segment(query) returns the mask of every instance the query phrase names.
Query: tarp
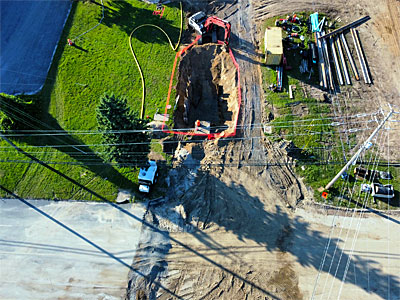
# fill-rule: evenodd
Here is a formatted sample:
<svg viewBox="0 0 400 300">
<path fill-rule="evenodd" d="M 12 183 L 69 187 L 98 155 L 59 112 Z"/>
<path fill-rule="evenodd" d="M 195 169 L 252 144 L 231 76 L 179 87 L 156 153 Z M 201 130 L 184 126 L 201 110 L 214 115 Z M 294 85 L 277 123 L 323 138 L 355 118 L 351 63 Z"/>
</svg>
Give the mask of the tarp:
<svg viewBox="0 0 400 300">
<path fill-rule="evenodd" d="M 33 94 L 39 92 L 45 81 L 59 40 L 71 7 L 71 0 L 43 1 L 14 1 L 2 0 L 0 3 L 0 26 L 1 30 L 0 39 L 0 92 L 10 94 Z"/>
<path fill-rule="evenodd" d="M 312 28 L 312 32 L 318 32 L 320 31 L 319 27 L 318 16 L 318 12 L 316 12 L 312 14 L 311 13 L 310 17 Z"/>
</svg>

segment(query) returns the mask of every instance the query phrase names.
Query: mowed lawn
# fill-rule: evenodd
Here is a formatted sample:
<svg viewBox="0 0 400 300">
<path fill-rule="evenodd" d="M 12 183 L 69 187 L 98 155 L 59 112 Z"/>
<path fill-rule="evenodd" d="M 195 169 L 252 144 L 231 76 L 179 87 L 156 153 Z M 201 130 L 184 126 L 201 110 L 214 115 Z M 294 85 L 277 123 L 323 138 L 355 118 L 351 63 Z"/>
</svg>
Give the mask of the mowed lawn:
<svg viewBox="0 0 400 300">
<path fill-rule="evenodd" d="M 133 110 L 140 112 L 142 90 L 140 76 L 130 51 L 128 41 L 129 34 L 136 26 L 147 23 L 158 25 L 168 33 L 175 44 L 178 40 L 180 25 L 180 13 L 179 4 L 167 4 L 162 18 L 152 14 L 156 6 L 133 0 L 126 1 L 105 1 L 105 16 L 101 25 L 79 38 L 75 40 L 77 47 L 67 46 L 67 38 L 73 39 L 98 23 L 102 15 L 100 1 L 93 3 L 74 3 L 62 36 L 43 90 L 31 98 L 40 103 L 41 111 L 32 119 L 25 119 L 33 126 L 39 126 L 37 120 L 41 120 L 58 133 L 46 136 L 31 136 L 11 139 L 24 150 L 104 197 L 111 200 L 115 199 L 119 188 L 136 190 L 137 172 L 134 168 L 119 168 L 101 163 L 101 137 L 97 134 L 86 134 L 97 129 L 95 110 L 101 96 L 107 91 L 125 97 Z M 31 198 L 96 200 L 91 194 L 59 175 L 36 163 L 28 163 L 32 160 L 12 149 L 6 142 L 0 141 L 0 168 L 1 184 L 22 197 Z M 133 47 L 140 63 L 146 80 L 146 115 L 153 116 L 157 109 L 164 111 L 170 76 L 175 55 L 164 35 L 159 30 L 151 28 L 140 28 L 133 37 Z M 0 192 L 0 196 L 5 196 L 5 192 Z"/>
</svg>

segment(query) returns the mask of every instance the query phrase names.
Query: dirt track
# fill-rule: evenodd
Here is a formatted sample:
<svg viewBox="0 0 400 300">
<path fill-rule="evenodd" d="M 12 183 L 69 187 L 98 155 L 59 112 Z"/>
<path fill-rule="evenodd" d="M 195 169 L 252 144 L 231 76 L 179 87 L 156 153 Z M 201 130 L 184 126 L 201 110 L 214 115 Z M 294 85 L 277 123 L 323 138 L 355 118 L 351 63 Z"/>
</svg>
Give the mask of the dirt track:
<svg viewBox="0 0 400 300">
<path fill-rule="evenodd" d="M 388 24 L 398 24 L 399 12 L 390 19 L 379 16 L 397 13 L 396 1 L 387 1 L 387 5 L 392 5 L 390 9 L 366 1 L 255 1 L 242 0 L 233 3 L 211 2 L 207 12 L 229 20 L 232 24 L 232 47 L 241 69 L 242 79 L 243 103 L 239 125 L 244 126 L 238 135 L 244 140 L 233 142 L 220 141 L 206 142 L 194 150 L 188 145 L 187 151 L 180 149 L 181 156 L 169 178 L 170 187 L 166 204 L 150 209 L 150 213 L 160 227 L 170 232 L 171 248 L 164 259 L 167 264 L 166 269 L 159 272 L 158 278 L 170 291 L 158 290 L 149 282 L 144 293 L 162 299 L 216 299 L 310 299 L 315 288 L 316 299 L 338 298 L 343 299 L 400 299 L 400 279 L 398 275 L 400 267 L 400 218 L 395 216 L 388 218 L 378 214 L 363 215 L 349 211 L 338 216 L 327 214 L 308 205 L 310 197 L 307 189 L 288 166 L 267 167 L 258 165 L 260 161 L 284 161 L 289 159 L 283 150 L 261 138 L 261 129 L 253 125 L 262 122 L 264 105 L 259 64 L 261 51 L 256 47 L 259 40 L 259 22 L 266 18 L 299 10 L 317 10 L 331 13 L 333 17 L 340 15 L 343 20 L 348 21 L 369 13 L 372 19 L 368 25 L 359 28 L 362 40 L 374 80 L 374 85 L 370 87 L 354 84 L 354 90 L 361 94 L 361 99 L 366 99 L 358 112 L 364 112 L 371 105 L 386 105 L 386 101 L 399 106 L 400 72 L 385 72 L 389 68 L 394 70 L 399 63 L 398 42 L 400 37 L 386 28 Z M 195 11 L 204 8 L 204 2 L 197 4 L 191 1 Z M 322 260 L 323 264 L 317 284 L 315 284 Z M 345 272 L 346 280 L 342 288 L 341 281 Z M 391 51 L 376 51 L 387 48 Z"/>
</svg>

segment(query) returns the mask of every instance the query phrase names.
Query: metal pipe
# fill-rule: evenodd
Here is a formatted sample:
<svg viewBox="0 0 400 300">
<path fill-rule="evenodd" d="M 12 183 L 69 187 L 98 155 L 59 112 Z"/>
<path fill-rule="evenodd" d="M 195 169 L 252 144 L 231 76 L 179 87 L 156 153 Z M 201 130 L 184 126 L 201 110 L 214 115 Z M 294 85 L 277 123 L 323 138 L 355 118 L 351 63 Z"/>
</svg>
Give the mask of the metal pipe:
<svg viewBox="0 0 400 300">
<path fill-rule="evenodd" d="M 339 35 L 344 47 L 349 61 L 354 75 L 356 80 L 358 81 L 359 80 L 359 76 L 358 71 L 352 56 L 348 46 L 347 42 L 343 33 Z"/>
<path fill-rule="evenodd" d="M 343 71 L 347 86 L 351 84 L 350 79 L 348 72 L 346 63 L 345 59 L 341 45 L 341 44 L 338 37 L 335 37 L 334 39 L 338 49 L 339 55 L 340 58 Z"/>
<path fill-rule="evenodd" d="M 369 20 L 370 18 L 369 16 L 365 16 L 351 23 L 344 26 L 329 33 L 321 36 L 321 39 L 324 39 L 340 33 L 346 30 L 361 24 Z"/>
<path fill-rule="evenodd" d="M 359 61 L 361 69 L 364 79 L 365 83 L 368 83 L 366 78 L 365 69 L 363 65 L 363 63 L 361 57 L 360 50 L 359 50 L 355 35 L 355 33 L 351 28 L 351 32 L 355 48 Z"/>
<path fill-rule="evenodd" d="M 355 39 L 355 43 L 357 44 L 358 52 L 357 52 L 359 56 L 360 62 L 362 62 L 362 65 L 363 73 L 365 77 L 365 83 L 369 84 L 372 83 L 368 72 L 367 64 L 363 51 L 360 40 L 358 35 L 358 31 L 356 29 L 352 28 L 351 30 L 353 35 L 353 39 Z"/>
<path fill-rule="evenodd" d="M 327 78 L 329 82 L 330 87 L 332 91 L 335 90 L 332 74 L 330 63 L 328 48 L 327 43 L 325 39 L 322 39 L 323 52 L 325 57 L 327 73 Z"/>
<path fill-rule="evenodd" d="M 393 112 L 393 110 L 391 110 L 382 122 L 378 126 L 370 136 L 363 144 L 360 148 L 347 163 L 331 181 L 325 186 L 325 190 L 328 190 L 337 180 L 359 156 L 363 150 L 368 149 L 370 145 L 369 144 L 374 137 L 383 126 L 388 119 L 389 119 Z"/>
<path fill-rule="evenodd" d="M 328 89 L 328 85 L 326 75 L 325 66 L 325 62 L 323 53 L 322 48 L 322 44 L 320 38 L 320 33 L 318 32 L 316 32 L 316 37 L 318 53 L 319 59 L 320 71 L 322 75 L 322 83 L 324 88 L 327 89 Z"/>
<path fill-rule="evenodd" d="M 333 55 L 335 68 L 336 70 L 338 80 L 340 84 L 340 85 L 344 85 L 344 83 L 340 68 L 336 51 L 334 43 L 334 38 L 330 38 L 329 41 L 331 47 L 331 51 Z"/>
</svg>

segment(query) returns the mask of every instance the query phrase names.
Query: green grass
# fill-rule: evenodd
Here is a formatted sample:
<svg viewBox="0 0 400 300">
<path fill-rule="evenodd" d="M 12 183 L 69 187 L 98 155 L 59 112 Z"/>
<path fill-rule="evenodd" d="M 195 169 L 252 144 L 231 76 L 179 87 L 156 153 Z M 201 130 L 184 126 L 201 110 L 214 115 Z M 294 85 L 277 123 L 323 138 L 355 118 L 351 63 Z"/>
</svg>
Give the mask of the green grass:
<svg viewBox="0 0 400 300">
<path fill-rule="evenodd" d="M 314 199 L 319 202 L 325 202 L 339 206 L 359 207 L 363 205 L 353 200 L 358 198 L 361 182 L 355 181 L 353 177 L 347 185 L 343 179 L 338 180 L 329 190 L 328 199 L 323 199 L 318 189 L 325 186 L 340 170 L 344 164 L 342 146 L 339 136 L 335 132 L 336 128 L 332 127 L 329 120 L 312 120 L 333 116 L 331 105 L 306 96 L 302 90 L 302 83 L 313 85 L 318 85 L 318 75 L 316 66 L 313 68 L 314 72 L 310 78 L 307 74 L 300 74 L 299 67 L 301 59 L 300 49 L 285 50 L 286 62 L 292 69 L 284 71 L 283 82 L 283 91 L 279 93 L 269 90 L 269 84 L 276 84 L 276 68 L 263 66 L 262 71 L 264 84 L 263 88 L 268 102 L 265 112 L 274 114 L 274 119 L 269 123 L 272 127 L 272 134 L 265 134 L 272 140 L 277 141 L 282 139 L 291 140 L 296 148 L 291 154 L 297 159 L 295 170 L 297 174 L 303 178 L 304 182 L 314 190 Z M 387 200 L 375 200 L 370 196 L 365 199 L 368 206 L 377 209 L 388 209 Z M 395 179 L 390 182 L 396 191 L 400 190 L 400 169 L 391 166 L 390 170 Z M 343 147 L 348 159 L 350 151 L 356 144 L 357 138 L 355 134 L 349 134 L 350 144 L 344 143 Z M 275 20 L 279 18 L 286 18 L 286 16 L 279 16 L 266 20 L 262 29 L 264 33 L 265 27 L 275 26 Z M 306 49 L 308 40 L 313 40 L 313 36 L 306 33 L 306 28 L 302 26 L 300 35 L 304 35 Z M 399 208 L 399 195 L 397 191 L 395 198 L 389 204 L 389 208 Z M 294 98 L 290 99 L 288 93 L 288 85 L 295 85 Z M 303 17 L 310 14 L 303 12 L 298 14 Z M 378 170 L 386 170 L 385 167 L 378 167 Z M 349 192 L 354 186 L 354 192 Z M 317 134 L 321 131 L 325 134 Z M 360 199 L 364 199 L 362 193 Z M 299 39 L 294 40 L 299 43 Z M 343 194 L 344 198 L 339 197 Z M 330 162 L 338 162 L 333 164 Z"/>
<path fill-rule="evenodd" d="M 108 91 L 120 96 L 126 97 L 131 108 L 139 112 L 142 92 L 139 73 L 129 49 L 128 36 L 135 27 L 145 23 L 149 23 L 161 26 L 170 36 L 174 44 L 178 41 L 180 22 L 179 4 L 167 5 L 162 19 L 151 14 L 156 6 L 133 0 L 128 1 L 105 1 L 105 17 L 101 25 L 75 41 L 80 49 L 66 45 L 67 38 L 74 38 L 97 24 L 101 16 L 101 7 L 93 3 L 74 3 L 63 33 L 43 90 L 37 95 L 30 97 L 36 101 L 38 112 L 34 117 L 41 120 L 53 128 L 64 132 L 74 130 L 97 130 L 95 110 L 101 95 Z M 130 168 L 123 168 L 102 164 L 100 146 L 86 146 L 78 147 L 81 151 L 69 146 L 55 147 L 67 144 L 80 145 L 90 145 L 101 143 L 100 135 L 89 135 L 67 134 L 59 137 L 24 137 L 13 141 L 26 151 L 43 161 L 48 163 L 60 172 L 70 177 L 109 200 L 115 199 L 119 187 L 137 191 L 137 170 Z M 3 185 L 23 197 L 30 198 L 98 200 L 89 193 L 84 191 L 76 185 L 38 164 L 30 163 L 16 163 L 12 161 L 31 161 L 27 157 L 10 148 L 5 142 L 1 142 L 0 160 L 13 162 L 1 163 L 0 170 Z M 175 55 L 165 37 L 157 30 L 149 28 L 141 28 L 135 34 L 132 41 L 134 49 L 142 68 L 146 82 L 146 115 L 152 116 L 157 110 L 164 111 L 171 70 Z M 35 120 L 30 118 L 29 122 L 39 126 Z M 0 196 L 6 196 L 1 191 Z M 36 147 L 45 145 L 49 147 Z"/>
</svg>

